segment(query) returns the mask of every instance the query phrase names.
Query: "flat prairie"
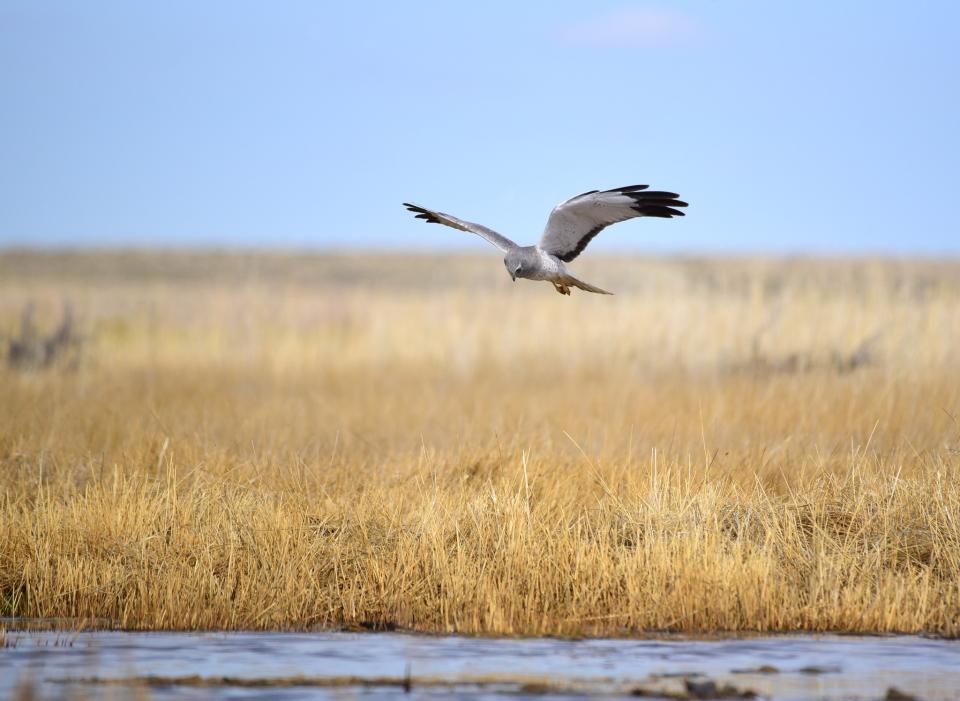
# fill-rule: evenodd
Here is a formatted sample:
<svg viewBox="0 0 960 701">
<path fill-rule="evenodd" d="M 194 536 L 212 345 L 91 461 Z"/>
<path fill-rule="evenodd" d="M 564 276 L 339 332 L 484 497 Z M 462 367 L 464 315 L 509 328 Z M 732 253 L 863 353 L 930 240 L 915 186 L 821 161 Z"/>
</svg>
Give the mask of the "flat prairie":
<svg viewBox="0 0 960 701">
<path fill-rule="evenodd" d="M 98 622 L 135 629 L 267 629 L 362 628 L 481 634 L 582 636 L 769 631 L 915 632 L 957 636 L 960 623 L 960 261 L 794 258 L 639 258 L 587 255 L 572 266 L 585 279 L 616 294 L 559 296 L 546 283 L 511 282 L 496 256 L 131 252 L 47 253 L 6 251 L 0 262 L 0 615 Z"/>
</svg>

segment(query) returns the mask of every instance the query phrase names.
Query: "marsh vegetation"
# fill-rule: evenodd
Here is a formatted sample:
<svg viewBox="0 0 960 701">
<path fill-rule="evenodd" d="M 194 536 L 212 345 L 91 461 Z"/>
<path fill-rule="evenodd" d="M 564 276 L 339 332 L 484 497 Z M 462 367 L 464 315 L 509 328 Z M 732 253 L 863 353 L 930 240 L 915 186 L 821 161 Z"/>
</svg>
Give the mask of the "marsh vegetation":
<svg viewBox="0 0 960 701">
<path fill-rule="evenodd" d="M 0 337 L 12 348 L 27 307 L 36 338 L 53 338 L 70 307 L 72 332 L 84 349 L 69 363 L 8 363 L 0 371 L 0 615 L 104 620 L 135 629 L 381 629 L 521 635 L 634 635 L 648 631 L 898 631 L 956 635 L 960 630 L 960 265 L 951 261 L 618 259 L 584 261 L 578 270 L 618 295 L 559 297 L 547 285 L 513 285 L 487 257 L 412 258 L 254 254 L 7 253 L 0 256 Z"/>
</svg>

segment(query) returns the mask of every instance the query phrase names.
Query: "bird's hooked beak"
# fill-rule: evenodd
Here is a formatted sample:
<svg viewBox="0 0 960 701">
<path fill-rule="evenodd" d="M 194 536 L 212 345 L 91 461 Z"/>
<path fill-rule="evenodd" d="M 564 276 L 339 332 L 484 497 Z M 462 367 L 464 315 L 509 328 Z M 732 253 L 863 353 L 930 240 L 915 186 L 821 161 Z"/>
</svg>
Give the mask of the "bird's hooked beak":
<svg viewBox="0 0 960 701">
<path fill-rule="evenodd" d="M 514 282 L 516 281 L 516 274 L 515 272 L 511 272 L 511 277 Z"/>
</svg>

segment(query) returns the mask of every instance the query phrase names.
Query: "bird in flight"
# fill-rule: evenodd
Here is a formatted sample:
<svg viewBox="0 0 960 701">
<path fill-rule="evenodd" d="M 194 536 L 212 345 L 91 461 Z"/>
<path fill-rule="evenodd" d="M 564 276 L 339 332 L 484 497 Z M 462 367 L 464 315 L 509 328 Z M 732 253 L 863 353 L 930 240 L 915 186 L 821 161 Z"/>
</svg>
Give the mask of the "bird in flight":
<svg viewBox="0 0 960 701">
<path fill-rule="evenodd" d="M 551 282 L 559 294 L 570 295 L 570 287 L 600 294 L 613 294 L 578 279 L 569 272 L 564 264 L 574 260 L 600 231 L 609 225 L 637 217 L 671 218 L 685 214 L 676 207 L 686 207 L 687 203 L 679 200 L 676 193 L 648 190 L 649 185 L 634 185 L 603 191 L 589 191 L 561 203 L 552 210 L 538 245 L 521 246 L 487 227 L 408 203 L 403 203 L 417 218 L 477 234 L 505 253 L 504 262 L 508 272 L 515 282 L 518 277 Z"/>
</svg>

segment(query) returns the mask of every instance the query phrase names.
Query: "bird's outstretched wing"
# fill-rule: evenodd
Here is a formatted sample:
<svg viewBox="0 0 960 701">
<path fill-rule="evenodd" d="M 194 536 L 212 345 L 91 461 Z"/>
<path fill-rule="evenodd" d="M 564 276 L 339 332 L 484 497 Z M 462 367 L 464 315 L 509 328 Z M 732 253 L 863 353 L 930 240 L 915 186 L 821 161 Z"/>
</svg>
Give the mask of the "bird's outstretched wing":
<svg viewBox="0 0 960 701">
<path fill-rule="evenodd" d="M 553 209 L 539 243 L 540 248 L 568 263 L 580 254 L 596 234 L 609 225 L 636 217 L 647 216 L 665 218 L 685 215 L 675 207 L 686 207 L 687 203 L 679 200 L 676 193 L 647 190 L 648 185 L 633 185 L 605 191 L 592 191 L 581 194 L 558 205 Z"/>
<path fill-rule="evenodd" d="M 474 233 L 484 238 L 505 253 L 517 247 L 514 242 L 498 233 L 484 226 L 462 220 L 444 213 L 432 211 L 410 203 L 403 203 L 408 210 L 415 213 L 416 218 L 425 220 L 429 223 L 443 224 L 453 228 Z"/>
</svg>

